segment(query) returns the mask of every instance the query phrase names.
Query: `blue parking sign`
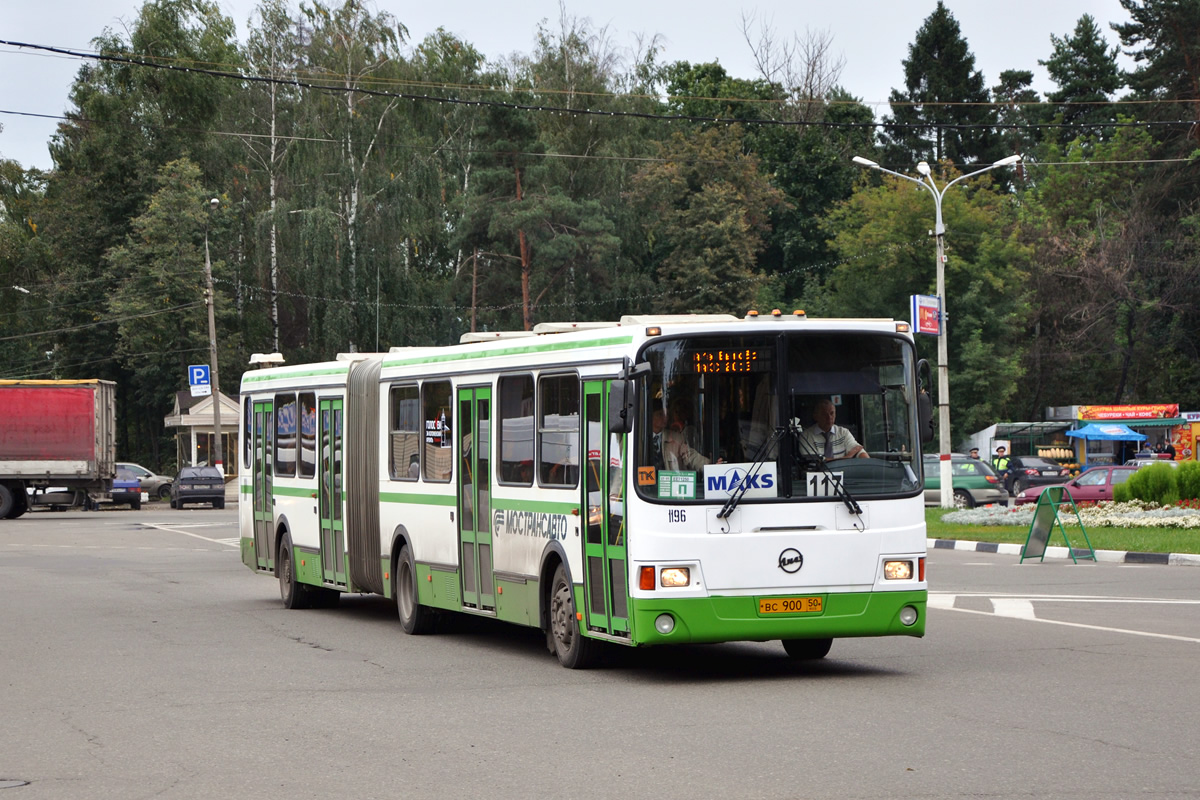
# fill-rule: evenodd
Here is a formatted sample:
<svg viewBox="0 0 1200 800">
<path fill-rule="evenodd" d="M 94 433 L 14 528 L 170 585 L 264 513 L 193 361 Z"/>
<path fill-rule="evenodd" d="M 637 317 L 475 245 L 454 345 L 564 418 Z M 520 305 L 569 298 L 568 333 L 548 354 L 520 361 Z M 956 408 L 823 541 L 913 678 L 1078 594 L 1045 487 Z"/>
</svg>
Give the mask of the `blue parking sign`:
<svg viewBox="0 0 1200 800">
<path fill-rule="evenodd" d="M 203 385 L 210 384 L 210 369 L 209 365 L 192 365 L 188 366 L 189 385 Z"/>
<path fill-rule="evenodd" d="M 189 365 L 188 370 L 188 379 L 192 397 L 207 396 L 211 394 L 211 390 L 210 369 L 209 365 Z"/>
</svg>

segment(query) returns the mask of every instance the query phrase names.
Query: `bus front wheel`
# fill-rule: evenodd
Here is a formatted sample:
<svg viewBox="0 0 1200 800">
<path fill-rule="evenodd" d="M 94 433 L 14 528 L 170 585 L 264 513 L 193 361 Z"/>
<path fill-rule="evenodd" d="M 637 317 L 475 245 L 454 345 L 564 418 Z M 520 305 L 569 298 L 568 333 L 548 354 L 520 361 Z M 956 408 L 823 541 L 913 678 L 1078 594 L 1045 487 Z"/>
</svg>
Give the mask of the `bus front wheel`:
<svg viewBox="0 0 1200 800">
<path fill-rule="evenodd" d="M 393 593 L 402 627 L 406 634 L 421 635 L 430 633 L 435 623 L 434 613 L 431 609 L 420 605 L 414 563 L 411 549 L 406 543 L 400 550 L 393 573 Z"/>
<path fill-rule="evenodd" d="M 818 660 L 823 658 L 829 653 L 832 643 L 832 638 L 823 638 L 821 639 L 788 639 L 782 640 L 783 646 L 788 655 L 794 660 Z"/>
<path fill-rule="evenodd" d="M 573 599 L 572 587 L 564 567 L 561 563 L 556 569 L 552 582 L 549 606 L 549 630 L 555 653 L 562 666 L 572 669 L 586 669 L 595 662 L 598 651 L 598 643 L 582 635 Z"/>
</svg>

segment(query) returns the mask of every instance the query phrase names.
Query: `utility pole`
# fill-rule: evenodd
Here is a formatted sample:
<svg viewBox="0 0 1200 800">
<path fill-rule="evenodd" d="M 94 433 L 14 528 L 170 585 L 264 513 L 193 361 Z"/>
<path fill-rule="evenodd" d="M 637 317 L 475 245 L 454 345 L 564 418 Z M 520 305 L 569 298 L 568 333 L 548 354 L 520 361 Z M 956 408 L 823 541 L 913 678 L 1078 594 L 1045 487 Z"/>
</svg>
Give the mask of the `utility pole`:
<svg viewBox="0 0 1200 800">
<path fill-rule="evenodd" d="M 942 310 L 938 340 L 939 427 L 940 467 L 940 504 L 942 508 L 953 508 L 952 462 L 952 448 L 950 424 L 948 354 L 948 303 L 945 294 L 945 266 L 944 235 L 946 231 L 942 214 L 942 201 L 946 191 L 956 183 L 991 170 L 1020 162 L 1023 156 L 1016 154 L 956 178 L 939 189 L 932 177 L 932 170 L 924 160 L 916 164 L 920 179 L 884 168 L 875 162 L 855 155 L 851 160 L 862 166 L 878 170 L 914 183 L 930 193 L 935 203 L 936 269 L 936 289 Z"/>
<path fill-rule="evenodd" d="M 210 211 L 206 217 L 205 232 L 205 263 L 206 293 L 212 386 L 213 410 L 214 448 L 211 454 L 213 464 L 224 473 L 221 416 L 221 398 L 218 365 L 214 306 L 215 302 L 213 282 L 208 240 L 209 220 L 219 205 L 219 199 L 214 197 L 209 201 Z"/>
</svg>

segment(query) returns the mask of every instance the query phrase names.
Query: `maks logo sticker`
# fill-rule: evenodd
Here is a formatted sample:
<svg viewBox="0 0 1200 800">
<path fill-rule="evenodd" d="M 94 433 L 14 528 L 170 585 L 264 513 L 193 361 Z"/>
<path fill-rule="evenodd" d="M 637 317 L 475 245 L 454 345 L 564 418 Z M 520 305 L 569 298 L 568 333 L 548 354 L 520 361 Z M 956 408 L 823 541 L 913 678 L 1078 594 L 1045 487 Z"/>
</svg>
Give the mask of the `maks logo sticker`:
<svg viewBox="0 0 1200 800">
<path fill-rule="evenodd" d="M 745 497 L 777 497 L 777 484 L 776 467 L 774 462 L 766 462 L 755 472 L 752 463 L 712 464 L 704 466 L 705 498 L 728 496 L 738 489 L 741 484 L 746 483 Z"/>
</svg>

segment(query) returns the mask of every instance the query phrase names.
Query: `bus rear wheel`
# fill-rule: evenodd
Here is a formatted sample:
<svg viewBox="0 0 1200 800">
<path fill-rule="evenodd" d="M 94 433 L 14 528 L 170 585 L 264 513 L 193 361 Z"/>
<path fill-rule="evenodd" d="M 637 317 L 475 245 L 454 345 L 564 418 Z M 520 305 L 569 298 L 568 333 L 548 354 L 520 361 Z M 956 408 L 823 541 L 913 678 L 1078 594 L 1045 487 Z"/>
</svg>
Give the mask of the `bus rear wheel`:
<svg viewBox="0 0 1200 800">
<path fill-rule="evenodd" d="M 406 543 L 400 550 L 393 572 L 393 595 L 395 599 L 399 618 L 404 632 L 411 635 L 423 635 L 432 632 L 436 620 L 432 610 L 420 604 L 414 562 L 411 549 Z"/>
<path fill-rule="evenodd" d="M 586 669 L 595 663 L 598 653 L 598 643 L 582 635 L 573 599 L 572 587 L 563 564 L 559 564 L 554 574 L 549 601 L 549 635 L 554 647 L 554 651 L 561 665 L 571 669 Z"/>
<path fill-rule="evenodd" d="M 306 585 L 297 581 L 294 565 L 292 544 L 289 533 L 285 533 L 281 541 L 276 562 L 276 569 L 279 580 L 281 599 L 285 608 L 290 609 L 304 609 L 311 607 L 311 594 Z"/>
<path fill-rule="evenodd" d="M 788 639 L 782 640 L 783 646 L 788 655 L 794 660 L 821 660 L 829 653 L 832 643 L 832 638 L 823 638 L 821 639 Z"/>
</svg>

